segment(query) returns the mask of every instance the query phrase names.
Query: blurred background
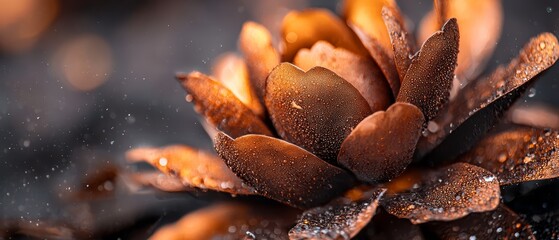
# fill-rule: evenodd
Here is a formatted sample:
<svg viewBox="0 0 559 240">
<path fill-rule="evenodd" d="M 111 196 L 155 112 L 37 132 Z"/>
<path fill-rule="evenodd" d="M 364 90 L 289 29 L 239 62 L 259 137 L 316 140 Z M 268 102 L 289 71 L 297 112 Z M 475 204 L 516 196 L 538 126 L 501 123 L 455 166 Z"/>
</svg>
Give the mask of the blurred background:
<svg viewBox="0 0 559 240">
<path fill-rule="evenodd" d="M 7 224 L 14 221 L 36 226 L 53 221 L 66 221 L 72 219 L 85 227 L 99 228 L 103 221 L 113 221 L 105 224 L 114 228 L 133 226 L 137 212 L 152 206 L 162 206 L 153 212 L 154 219 L 161 222 L 176 206 L 182 206 L 184 212 L 204 203 L 188 195 L 170 199 L 146 194 L 114 198 L 112 202 L 101 202 L 97 205 L 81 205 L 68 201 L 68 196 L 91 199 L 91 196 L 74 196 L 84 188 L 81 179 L 106 174 L 124 168 L 124 152 L 137 146 L 161 146 L 180 143 L 211 150 L 211 141 L 205 134 L 190 104 L 184 101 L 185 92 L 174 79 L 174 73 L 196 70 L 209 73 L 213 60 L 226 51 L 236 51 L 238 34 L 244 21 L 251 20 L 262 23 L 277 34 L 282 17 L 290 9 L 299 9 L 311 6 L 337 10 L 338 1 L 252 1 L 246 0 L 212 1 L 166 1 L 144 0 L 134 1 L 0 0 L 0 222 Z M 553 0 L 531 1 L 503 0 L 505 17 L 502 35 L 488 69 L 509 61 L 531 37 L 545 31 L 559 35 L 559 1 Z M 519 104 L 542 104 L 559 111 L 559 66 L 556 65 L 543 75 Z M 398 1 L 402 11 L 416 24 L 431 7 L 432 1 Z M 90 190 L 97 194 L 116 190 L 113 182 L 103 181 Z M 146 228 L 139 236 L 148 236 L 154 229 Z M 118 230 L 107 230 L 107 234 L 118 234 Z"/>
</svg>

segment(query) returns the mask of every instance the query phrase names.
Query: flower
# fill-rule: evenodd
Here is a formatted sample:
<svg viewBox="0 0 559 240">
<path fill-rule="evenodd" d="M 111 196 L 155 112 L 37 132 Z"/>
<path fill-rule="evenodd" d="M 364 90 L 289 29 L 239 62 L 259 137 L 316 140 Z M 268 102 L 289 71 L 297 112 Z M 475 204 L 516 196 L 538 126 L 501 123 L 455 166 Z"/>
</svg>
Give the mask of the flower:
<svg viewBox="0 0 559 240">
<path fill-rule="evenodd" d="M 283 20 L 280 47 L 274 47 L 272 35 L 261 25 L 249 21 L 242 28 L 239 43 L 244 59 L 231 54 L 223 56 L 217 63 L 212 77 L 197 72 L 178 74 L 177 78 L 188 93 L 186 98 L 204 118 L 203 124 L 213 138 L 218 157 L 191 147 L 141 148 L 130 151 L 127 157 L 133 161 L 147 161 L 167 175 L 137 179 L 166 191 L 180 191 L 195 188 L 224 192 L 236 195 L 259 195 L 277 202 L 271 202 L 258 198 L 219 204 L 190 213 L 173 226 L 160 229 L 153 237 L 157 239 L 178 238 L 197 239 L 217 236 L 235 238 L 348 239 L 361 234 L 368 237 L 423 238 L 426 232 L 444 239 L 469 238 L 489 239 L 517 237 L 534 238 L 533 228 L 501 200 L 501 187 L 522 182 L 559 177 L 559 131 L 549 130 L 509 123 L 493 128 L 506 110 L 521 95 L 536 76 L 554 64 L 559 56 L 559 43 L 552 33 L 543 33 L 531 39 L 524 47 L 517 58 L 485 77 L 477 77 L 492 51 L 499 36 L 502 16 L 500 1 L 435 1 L 435 9 L 421 23 L 418 37 L 421 47 L 416 45 L 395 2 L 390 0 L 367 1 L 349 0 L 343 3 L 343 20 L 326 10 L 312 9 L 290 12 Z"/>
</svg>

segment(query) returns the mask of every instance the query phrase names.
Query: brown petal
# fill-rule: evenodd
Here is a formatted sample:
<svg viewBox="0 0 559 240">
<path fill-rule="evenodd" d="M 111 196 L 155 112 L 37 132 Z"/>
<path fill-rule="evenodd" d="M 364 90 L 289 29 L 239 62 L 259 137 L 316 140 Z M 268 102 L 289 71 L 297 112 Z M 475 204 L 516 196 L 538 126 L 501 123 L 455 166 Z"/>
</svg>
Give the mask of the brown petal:
<svg viewBox="0 0 559 240">
<path fill-rule="evenodd" d="M 471 150 L 458 160 L 482 167 L 492 172 L 498 177 L 500 184 L 505 185 L 527 181 L 554 178 L 559 177 L 559 131 L 543 130 L 526 127 L 518 127 L 508 130 L 502 131 L 487 137 L 482 140 Z"/>
<path fill-rule="evenodd" d="M 282 138 L 306 149 L 320 158 L 334 163 L 342 142 L 351 131 L 362 119 L 371 114 L 371 110 L 367 102 L 352 85 L 331 71 L 321 67 L 315 67 L 306 72 L 289 63 L 282 63 L 271 72 L 268 78 L 265 102 L 274 126 Z"/>
<path fill-rule="evenodd" d="M 367 225 L 375 213 L 380 199 L 387 189 L 376 188 L 367 193 L 363 199 L 355 200 L 345 197 L 341 197 L 336 199 L 325 206 L 315 208 L 305 211 L 301 217 L 297 220 L 297 224 L 289 231 L 289 239 L 349 239 L 354 237 L 361 229 Z"/>
<path fill-rule="evenodd" d="M 282 60 L 290 63 L 300 49 L 312 47 L 317 41 L 322 40 L 326 41 L 337 47 L 346 49 L 358 55 L 365 57 L 367 56 L 367 51 L 363 46 L 355 34 L 348 28 L 346 24 L 335 15 L 329 11 L 324 9 L 309 9 L 301 11 L 293 11 L 287 14 L 283 20 L 281 33 L 282 39 Z"/>
<path fill-rule="evenodd" d="M 394 61 L 393 57 L 382 47 L 380 42 L 375 38 L 370 37 L 361 29 L 357 26 L 351 24 L 350 26 L 361 41 L 367 50 L 370 55 L 376 62 L 383 73 L 392 90 L 393 96 L 397 96 L 401 85 L 401 79 L 399 78 L 397 70 Z"/>
<path fill-rule="evenodd" d="M 442 30 L 432 35 L 423 45 L 420 50 L 413 58 L 410 66 L 406 74 L 396 101 L 412 103 L 421 109 L 428 120 L 434 118 L 438 113 L 441 107 L 445 104 L 448 99 L 456 65 L 456 61 L 458 52 L 458 44 L 459 38 L 458 27 L 455 19 L 451 19 L 443 26 Z"/>
<path fill-rule="evenodd" d="M 249 73 L 251 83 L 257 95 L 263 103 L 263 99 L 264 95 L 266 78 L 272 69 L 280 63 L 280 56 L 276 49 L 274 48 L 271 35 L 265 27 L 259 24 L 252 22 L 245 22 L 241 31 L 239 39 L 239 47 L 245 57 Z"/>
<path fill-rule="evenodd" d="M 361 239 L 360 236 L 363 235 L 363 239 L 388 240 L 400 239 L 415 240 L 421 240 L 425 239 L 419 225 L 415 225 L 411 223 L 408 219 L 398 218 L 382 210 L 374 216 L 370 223 L 366 228 L 361 231 L 360 235 L 358 235 L 357 239 Z"/>
<path fill-rule="evenodd" d="M 471 165 L 463 163 L 457 163 L 438 170 L 426 172 L 421 179 L 406 192 L 395 194 L 387 197 L 381 202 L 388 212 L 398 217 L 410 219 L 415 224 L 438 220 L 449 221 L 463 217 L 473 212 L 481 212 L 493 210 L 499 205 L 500 190 L 497 178 L 491 173 L 481 168 Z"/>
<path fill-rule="evenodd" d="M 405 79 L 405 75 L 411 63 L 411 58 L 415 51 L 415 46 L 413 42 L 411 37 L 403 24 L 403 20 L 400 15 L 397 9 L 389 7 L 383 7 L 382 12 L 382 16 L 390 37 L 390 40 L 392 44 L 392 48 L 394 55 L 394 62 L 399 75 L 399 79 Z"/>
<path fill-rule="evenodd" d="M 348 173 L 341 169 L 327 163 L 301 148 L 279 139 L 260 135 L 247 135 L 234 140 L 220 132 L 216 140 L 215 147 L 220 156 L 225 159 L 228 166 L 241 178 L 256 188 L 259 194 L 295 207 L 304 208 L 313 207 L 327 202 L 334 197 L 339 195 L 351 186 L 353 179 Z"/>
<path fill-rule="evenodd" d="M 460 82 L 464 84 L 473 79 L 480 73 L 492 54 L 501 33 L 501 29 L 503 21 L 503 13 L 501 4 L 501 0 L 471 0 L 467 1 L 459 0 L 445 0 L 441 1 L 435 1 L 435 11 L 426 16 L 421 23 L 419 31 L 419 39 L 421 43 L 428 38 L 449 18 L 456 18 L 460 29 L 460 39 L 458 61 L 456 73 Z"/>
<path fill-rule="evenodd" d="M 207 120 L 221 130 L 232 136 L 237 137 L 247 134 L 260 134 L 272 136 L 272 134 L 268 128 L 256 114 L 255 114 L 247 107 L 230 91 L 222 85 L 203 74 L 198 72 L 193 72 L 187 75 L 180 74 L 176 76 L 189 94 L 186 100 L 193 100 L 195 104 L 195 110 L 206 117 Z"/>
<path fill-rule="evenodd" d="M 225 87 L 231 91 L 238 99 L 253 111 L 256 115 L 263 116 L 264 112 L 263 106 L 262 106 L 251 85 L 247 68 L 244 59 L 232 53 L 226 53 L 217 58 L 213 67 L 213 74 L 218 81 Z"/>
<path fill-rule="evenodd" d="M 146 161 L 164 173 L 178 176 L 186 187 L 194 187 L 203 189 L 207 189 L 235 194 L 253 194 L 254 190 L 242 183 L 240 179 L 235 176 L 222 160 L 212 155 L 199 150 L 184 146 L 177 145 L 163 148 L 137 148 L 127 152 L 126 157 L 131 161 Z"/>
<path fill-rule="evenodd" d="M 529 224 L 525 223 L 516 213 L 501 204 L 498 208 L 493 211 L 480 213 L 474 213 L 457 220 L 449 222 L 431 222 L 426 224 L 427 229 L 434 233 L 439 239 L 462 239 L 466 240 L 471 239 L 535 239 Z"/>
<path fill-rule="evenodd" d="M 303 71 L 307 71 L 313 67 L 320 66 L 329 69 L 353 85 L 368 102 L 372 112 L 386 109 L 390 104 L 392 100 L 389 87 L 381 71 L 376 63 L 370 59 L 362 57 L 342 48 L 335 48 L 327 42 L 319 41 L 310 49 L 301 49 L 297 54 L 293 63 L 302 68 Z"/>
<path fill-rule="evenodd" d="M 166 192 L 181 192 L 189 190 L 189 187 L 184 185 L 179 177 L 172 175 L 167 175 L 160 172 L 154 171 L 155 172 L 139 173 L 130 174 L 129 177 L 133 182 L 142 186 L 149 186 L 160 190 Z"/>
<path fill-rule="evenodd" d="M 426 136 L 421 138 L 418 144 L 417 156 L 422 157 L 437 147 L 437 149 L 429 155 L 429 159 L 436 160 L 444 157 L 451 160 L 454 156 L 446 150 L 463 147 L 457 151 L 453 151 L 456 156 L 468 148 L 481 136 L 492 127 L 502 114 L 526 89 L 526 84 L 537 75 L 554 64 L 559 57 L 559 44 L 557 39 L 552 33 L 545 33 L 533 38 L 522 50 L 517 58 L 510 62 L 507 67 L 501 67 L 496 70 L 488 77 L 471 82 L 450 102 L 443 113 L 432 121 L 434 131 L 426 131 Z"/>
<path fill-rule="evenodd" d="M 177 222 L 173 224 L 165 226 L 157 230 L 150 238 L 155 240 L 162 239 L 182 239 L 187 240 L 210 239 L 288 239 L 287 233 L 289 226 L 295 221 L 298 211 L 289 208 L 278 206 L 247 205 L 238 203 L 226 203 L 212 206 L 195 211 L 184 216 Z"/>
<path fill-rule="evenodd" d="M 413 105 L 406 103 L 395 103 L 385 112 L 377 112 L 366 118 L 360 123 L 355 128 L 342 144 L 338 157 L 338 162 L 354 173 L 360 180 L 372 183 L 389 180 L 403 172 L 413 158 L 413 154 L 425 120 L 423 115 L 419 109 Z"/>
<path fill-rule="evenodd" d="M 392 57 L 392 47 L 388 32 L 381 14 L 381 11 L 384 6 L 388 6 L 393 8 L 397 8 L 396 2 L 393 0 L 377 0 L 373 1 L 369 0 L 345 0 L 342 6 L 342 14 L 350 25 L 354 25 L 363 30 L 366 35 L 377 40 L 382 48 Z"/>
</svg>

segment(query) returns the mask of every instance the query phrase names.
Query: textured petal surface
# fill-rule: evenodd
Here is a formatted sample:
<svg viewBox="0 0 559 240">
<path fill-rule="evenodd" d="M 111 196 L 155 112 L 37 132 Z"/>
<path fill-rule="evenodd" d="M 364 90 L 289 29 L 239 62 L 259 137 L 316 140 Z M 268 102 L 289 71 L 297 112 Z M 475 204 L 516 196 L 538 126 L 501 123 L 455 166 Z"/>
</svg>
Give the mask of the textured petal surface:
<svg viewBox="0 0 559 240">
<path fill-rule="evenodd" d="M 415 224 L 438 220 L 448 221 L 457 219 L 474 212 L 483 212 L 493 210 L 499 205 L 500 191 L 498 180 L 493 174 L 481 168 L 471 165 L 463 163 L 458 163 L 433 171 L 427 172 L 416 182 L 412 186 L 408 191 L 388 195 L 383 199 L 382 204 L 388 212 L 398 217 L 410 219 Z"/>
<path fill-rule="evenodd" d="M 194 72 L 187 75 L 178 75 L 177 77 L 188 93 L 187 100 L 194 101 L 196 111 L 203 115 L 207 121 L 215 126 L 220 130 L 234 137 L 238 137 L 247 134 L 260 134 L 272 136 L 272 134 L 268 128 L 261 119 L 239 100 L 233 93 L 218 82 L 199 72 Z"/>
<path fill-rule="evenodd" d="M 314 67 L 306 73 L 289 63 L 282 63 L 272 71 L 268 78 L 265 102 L 274 126 L 278 133 L 282 138 L 307 150 L 324 160 L 335 163 L 340 146 L 345 138 L 360 121 L 372 113 L 367 102 L 351 84 L 331 71 L 321 67 Z"/>
<path fill-rule="evenodd" d="M 423 45 L 420 50 L 413 58 L 404 79 L 396 101 L 412 103 L 421 109 L 428 120 L 434 118 L 438 113 L 440 109 L 448 100 L 449 96 L 457 60 L 459 35 L 456 19 L 451 19 L 443 26 L 442 31 L 437 32 L 430 37 Z"/>
<path fill-rule="evenodd" d="M 423 125 L 425 120 L 423 115 L 419 109 L 413 105 L 406 103 L 395 103 L 384 112 L 377 112 L 366 118 L 358 124 L 348 137 L 343 141 L 338 157 L 338 162 L 354 173 L 360 180 L 372 183 L 389 180 L 403 172 L 407 166 L 411 163 L 416 144 L 420 136 Z"/>
<path fill-rule="evenodd" d="M 532 39 L 521 51 L 518 57 L 510 62 L 507 67 L 500 67 L 488 77 L 472 82 L 459 92 L 455 99 L 451 101 L 441 115 L 434 119 L 431 124 L 435 127 L 425 132 L 425 136 L 419 140 L 417 153 L 418 157 L 424 156 L 429 152 L 439 146 L 436 152 L 430 154 L 429 159 L 438 160 L 442 158 L 451 159 L 455 157 L 448 151 L 453 150 L 455 156 L 468 148 L 481 136 L 494 125 L 504 111 L 527 89 L 526 84 L 537 75 L 551 66 L 556 62 L 559 56 L 559 44 L 557 39 L 552 33 L 544 33 Z M 462 148 L 455 150 L 457 146 Z"/>
<path fill-rule="evenodd" d="M 399 79 L 405 79 L 405 75 L 411 63 L 411 59 L 416 50 L 412 38 L 409 33 L 405 28 L 404 21 L 399 13 L 397 9 L 389 7 L 384 7 L 382 10 L 382 16 L 390 37 L 392 48 L 394 55 L 394 62 L 399 75 Z"/>
<path fill-rule="evenodd" d="M 349 239 L 355 236 L 361 229 L 367 225 L 376 212 L 380 200 L 386 189 L 375 188 L 366 193 L 359 199 L 353 199 L 346 197 L 341 197 L 334 200 L 327 205 L 307 210 L 302 215 L 297 221 L 297 223 L 289 232 L 290 239 Z"/>
<path fill-rule="evenodd" d="M 186 187 L 194 187 L 202 189 L 207 189 L 235 194 L 253 194 L 254 190 L 250 187 L 242 183 L 240 179 L 234 175 L 221 159 L 208 153 L 195 149 L 189 147 L 176 145 L 162 148 L 139 148 L 128 151 L 126 157 L 131 161 L 146 161 L 164 173 L 171 175 L 177 176 Z"/>
<path fill-rule="evenodd" d="M 419 31 L 419 41 L 423 42 L 439 29 L 443 22 L 450 18 L 456 18 L 460 29 L 460 44 L 456 73 L 460 82 L 464 84 L 473 79 L 482 71 L 484 67 L 496 46 L 500 36 L 503 19 L 503 12 L 501 4 L 501 0 L 444 0 L 440 1 L 435 1 L 435 10 L 426 16 L 421 23 Z"/>
<path fill-rule="evenodd" d="M 492 172 L 498 177 L 500 184 L 505 185 L 534 180 L 546 179 L 559 177 L 559 131 L 543 130 L 526 127 L 516 127 L 516 128 L 500 131 L 483 139 L 471 150 L 458 160 L 482 167 Z"/>
<path fill-rule="evenodd" d="M 280 63 L 280 56 L 278 52 L 273 46 L 272 39 L 270 32 L 263 26 L 253 22 L 245 22 L 241 31 L 239 39 L 239 47 L 245 57 L 252 85 L 256 93 L 261 100 L 263 100 L 266 79 L 271 70 Z"/>
<path fill-rule="evenodd" d="M 392 103 L 392 95 L 390 92 L 390 88 L 383 74 L 376 63 L 370 59 L 360 56 L 341 48 L 336 48 L 324 41 L 319 41 L 310 49 L 303 49 L 299 51 L 294 60 L 294 64 L 306 71 L 316 66 L 320 66 L 329 69 L 353 85 L 368 102 L 372 112 L 386 109 Z"/>
<path fill-rule="evenodd" d="M 213 74 L 218 81 L 232 92 L 236 97 L 256 114 L 262 117 L 264 113 L 264 109 L 251 85 L 248 70 L 244 60 L 240 57 L 232 53 L 226 53 L 217 58 L 213 67 Z"/>
<path fill-rule="evenodd" d="M 282 61 L 290 62 L 295 56 L 300 49 L 312 47 L 317 41 L 322 40 L 326 41 L 337 47 L 346 49 L 356 54 L 363 56 L 367 56 L 367 52 L 355 34 L 348 28 L 346 24 L 335 15 L 326 9 L 308 9 L 301 11 L 293 11 L 287 14 L 283 20 L 281 33 L 282 39 Z"/>
<path fill-rule="evenodd" d="M 449 222 L 431 222 L 426 224 L 427 229 L 432 232 L 441 239 L 458 239 L 462 240 L 479 239 L 535 239 L 532 232 L 530 225 L 525 222 L 515 213 L 503 205 L 501 205 L 493 211 L 480 213 L 474 213 L 457 220 Z"/>
<path fill-rule="evenodd" d="M 220 132 L 215 143 L 217 151 L 231 169 L 241 178 L 256 189 L 259 194 L 295 207 L 304 208 L 313 207 L 327 202 L 342 193 L 351 186 L 353 179 L 348 173 L 341 169 L 329 164 L 301 148 L 282 140 L 260 135 L 247 135 L 234 140 Z"/>
<path fill-rule="evenodd" d="M 180 239 L 187 240 L 213 239 L 288 239 L 287 232 L 289 227 L 296 218 L 298 211 L 284 207 L 278 206 L 247 205 L 238 203 L 230 203 L 216 205 L 201 209 L 188 214 L 175 223 L 158 229 L 150 238 L 156 240 Z"/>
</svg>

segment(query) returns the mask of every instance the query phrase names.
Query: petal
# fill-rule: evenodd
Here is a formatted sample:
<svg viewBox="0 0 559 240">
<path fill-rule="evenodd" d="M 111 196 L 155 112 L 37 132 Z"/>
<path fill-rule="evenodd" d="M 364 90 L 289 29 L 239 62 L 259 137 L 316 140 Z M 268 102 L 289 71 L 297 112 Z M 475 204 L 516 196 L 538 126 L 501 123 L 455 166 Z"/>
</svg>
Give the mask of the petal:
<svg viewBox="0 0 559 240">
<path fill-rule="evenodd" d="M 300 67 L 303 71 L 307 71 L 316 66 L 320 66 L 329 69 L 353 85 L 368 102 L 372 112 L 386 109 L 390 104 L 392 100 L 389 87 L 382 73 L 376 63 L 370 59 L 362 57 L 342 48 L 335 48 L 327 42 L 319 41 L 310 49 L 301 49 L 297 54 L 294 60 L 294 64 Z"/>
<path fill-rule="evenodd" d="M 419 225 L 415 225 L 411 223 L 408 219 L 398 218 L 385 212 L 386 211 L 381 211 L 375 215 L 368 226 L 358 235 L 358 240 L 361 235 L 363 235 L 363 239 L 387 240 L 402 239 L 417 240 L 421 240 L 425 239 Z"/>
<path fill-rule="evenodd" d="M 456 18 L 460 29 L 460 39 L 458 61 L 456 72 L 461 83 L 466 84 L 469 80 L 473 80 L 483 69 L 496 46 L 500 36 L 503 19 L 503 12 L 501 4 L 501 0 L 471 0 L 467 1 L 459 0 L 446 0 L 442 1 L 435 1 L 435 10 L 425 17 L 420 25 L 419 34 L 419 39 L 421 43 L 428 38 L 449 18 Z"/>
<path fill-rule="evenodd" d="M 345 0 L 342 6 L 343 12 L 342 14 L 345 18 L 349 25 L 353 25 L 363 30 L 363 31 L 368 37 L 376 39 L 389 56 L 392 56 L 392 47 L 388 32 L 384 23 L 381 11 L 384 6 L 388 6 L 393 8 L 397 8 L 396 2 L 393 0 L 377 0 L 373 1 L 369 0 Z"/>
<path fill-rule="evenodd" d="M 289 239 L 349 239 L 355 236 L 361 229 L 367 225 L 375 213 L 380 199 L 387 189 L 382 189 L 376 188 L 371 190 L 362 199 L 354 200 L 347 197 L 341 197 L 336 199 L 325 206 L 313 208 L 305 211 L 301 217 L 297 220 L 297 224 L 289 231 Z"/>
<path fill-rule="evenodd" d="M 440 239 L 462 239 L 466 240 L 471 239 L 535 239 L 529 224 L 525 223 L 516 213 L 501 204 L 500 206 L 493 211 L 480 213 L 474 213 L 457 220 L 449 222 L 431 222 L 426 224 L 426 228 L 433 233 Z"/>
<path fill-rule="evenodd" d="M 457 163 L 437 170 L 425 173 L 408 191 L 387 196 L 382 202 L 383 205 L 388 212 L 398 217 L 410 219 L 412 223 L 417 224 L 437 220 L 448 221 L 457 219 L 465 216 L 473 212 L 481 212 L 493 210 L 499 205 L 500 190 L 497 178 L 491 173 L 481 168 L 463 163 Z"/>
<path fill-rule="evenodd" d="M 272 39 L 270 32 L 263 26 L 253 22 L 246 22 L 242 28 L 239 39 L 239 47 L 245 57 L 249 73 L 251 83 L 258 97 L 262 100 L 264 95 L 266 78 L 272 69 L 280 63 L 280 56 L 278 52 L 273 46 Z"/>
<path fill-rule="evenodd" d="M 552 33 L 544 33 L 532 39 L 521 51 L 518 58 L 511 61 L 507 67 L 500 67 L 488 77 L 480 79 L 470 83 L 463 89 L 458 94 L 448 105 L 443 113 L 432 121 L 434 131 L 425 131 L 426 136 L 419 140 L 417 153 L 418 157 L 423 157 L 437 147 L 435 151 L 429 155 L 429 159 L 435 161 L 442 158 L 451 159 L 466 150 L 482 135 L 493 126 L 507 108 L 527 89 L 526 84 L 537 75 L 554 64 L 559 57 L 559 44 L 557 39 Z M 457 148 L 462 148 L 457 151 L 448 152 Z"/>
<path fill-rule="evenodd" d="M 507 111 L 506 116 L 507 120 L 515 124 L 522 125 L 530 126 L 540 128 L 544 128 L 559 129 L 559 111 L 557 108 L 549 106 L 542 104 L 531 104 L 527 105 L 523 105 L 515 106 L 511 107 L 511 109 Z"/>
<path fill-rule="evenodd" d="M 543 130 L 526 127 L 518 127 L 498 132 L 481 140 L 474 148 L 460 158 L 459 161 L 468 163 L 482 167 L 494 173 L 498 178 L 501 185 L 505 185 L 528 181 L 555 178 L 559 177 L 559 131 Z"/>
<path fill-rule="evenodd" d="M 268 78 L 265 102 L 274 126 L 282 138 L 309 151 L 324 160 L 335 163 L 341 143 L 356 125 L 364 118 L 372 113 L 367 102 L 353 86 L 330 70 L 320 67 L 315 67 L 306 72 L 288 63 L 282 63 L 271 72 Z"/>
<path fill-rule="evenodd" d="M 226 53 L 217 58 L 213 67 L 213 74 L 218 81 L 225 87 L 231 91 L 239 100 L 253 111 L 256 115 L 263 116 L 264 112 L 263 106 L 261 104 L 253 89 L 249 78 L 249 74 L 244 60 L 240 57 L 232 53 Z"/>
<path fill-rule="evenodd" d="M 195 104 L 195 110 L 206 117 L 208 121 L 222 131 L 235 137 L 253 133 L 254 134 L 273 135 L 268 128 L 256 114 L 255 114 L 246 106 L 229 90 L 222 85 L 203 74 L 198 72 L 194 72 L 187 75 L 178 74 L 177 77 L 189 94 L 187 100 L 192 99 Z"/>
<path fill-rule="evenodd" d="M 283 20 L 281 33 L 282 39 L 282 60 L 289 63 L 300 49 L 312 47 L 317 41 L 322 40 L 326 41 L 337 47 L 346 49 L 358 55 L 365 57 L 367 56 L 367 51 L 363 46 L 355 34 L 348 28 L 346 24 L 335 15 L 329 11 L 324 9 L 309 9 L 301 11 L 293 11 L 287 14 Z"/>
<path fill-rule="evenodd" d="M 404 79 L 398 96 L 397 101 L 412 103 L 421 109 L 428 120 L 434 118 L 438 113 L 441 107 L 448 101 L 454 73 L 458 51 L 458 44 L 459 38 L 458 27 L 456 23 L 456 19 L 451 19 L 443 26 L 442 30 L 432 35 L 423 45 L 420 50 L 413 58 Z"/>
<path fill-rule="evenodd" d="M 287 233 L 289 226 L 295 219 L 298 211 L 284 207 L 278 206 L 247 205 L 238 203 L 228 203 L 215 205 L 192 212 L 183 217 L 177 222 L 173 224 L 165 226 L 157 230 L 150 238 L 155 240 L 162 239 L 183 239 L 187 240 L 206 239 L 288 239 Z"/>
<path fill-rule="evenodd" d="M 393 57 L 382 47 L 380 42 L 376 39 L 368 36 L 364 31 L 357 26 L 351 24 L 350 26 L 363 44 L 367 50 L 369 54 L 375 61 L 385 76 L 392 90 L 393 96 L 397 96 L 400 88 L 401 83 L 398 74 L 394 61 Z"/>
<path fill-rule="evenodd" d="M 392 48 L 394 55 L 394 62 L 399 75 L 399 79 L 405 79 L 405 75 L 411 63 L 411 58 L 415 51 L 415 46 L 413 42 L 411 37 L 403 24 L 403 20 L 400 15 L 397 9 L 389 7 L 383 7 L 382 12 L 382 16 L 390 37 Z"/>
<path fill-rule="evenodd" d="M 303 149 L 282 140 L 261 135 L 247 135 L 234 140 L 220 132 L 216 140 L 215 146 L 217 151 L 231 169 L 241 178 L 256 188 L 259 194 L 289 205 L 301 208 L 313 207 L 327 202 L 344 191 L 351 186 L 353 179 L 348 173 L 341 169 L 329 164 Z"/>
<path fill-rule="evenodd" d="M 149 186 L 160 190 L 166 192 L 182 192 L 190 189 L 186 186 L 185 186 L 179 177 L 172 175 L 167 175 L 159 172 L 153 171 L 155 172 L 139 173 L 130 174 L 129 177 L 134 183 L 139 184 L 143 186 Z"/>
<path fill-rule="evenodd" d="M 389 180 L 403 172 L 413 159 L 413 154 L 425 120 L 423 115 L 419 109 L 413 105 L 406 103 L 395 103 L 385 112 L 381 111 L 377 112 L 366 118 L 360 123 L 355 128 L 342 144 L 338 157 L 338 162 L 351 171 L 361 180 L 367 182 L 372 183 Z"/>
<path fill-rule="evenodd" d="M 253 194 L 254 190 L 242 183 L 242 181 L 234 175 L 221 159 L 202 151 L 185 146 L 176 145 L 162 148 L 137 148 L 127 152 L 126 157 L 131 161 L 144 161 L 152 165 L 164 173 L 178 176 L 182 182 L 187 187 L 194 187 L 203 189 L 207 189 L 235 194 Z"/>
</svg>

